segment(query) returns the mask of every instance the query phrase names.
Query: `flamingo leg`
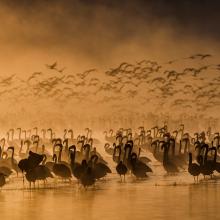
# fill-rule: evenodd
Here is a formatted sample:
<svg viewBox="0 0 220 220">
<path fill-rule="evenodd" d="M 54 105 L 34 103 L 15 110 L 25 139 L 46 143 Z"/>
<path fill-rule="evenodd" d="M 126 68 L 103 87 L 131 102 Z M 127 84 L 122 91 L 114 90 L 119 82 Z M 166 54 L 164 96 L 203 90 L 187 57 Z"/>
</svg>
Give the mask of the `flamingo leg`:
<svg viewBox="0 0 220 220">
<path fill-rule="evenodd" d="M 23 185 L 24 188 L 24 173 L 22 171 L 22 175 Z"/>
</svg>

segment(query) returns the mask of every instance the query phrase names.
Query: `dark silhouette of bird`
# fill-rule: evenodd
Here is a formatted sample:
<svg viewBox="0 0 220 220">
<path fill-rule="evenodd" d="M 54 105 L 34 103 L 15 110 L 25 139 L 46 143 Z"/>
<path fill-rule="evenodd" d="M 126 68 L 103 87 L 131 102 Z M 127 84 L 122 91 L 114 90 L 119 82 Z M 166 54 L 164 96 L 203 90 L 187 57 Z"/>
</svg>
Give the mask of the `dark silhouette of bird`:
<svg viewBox="0 0 220 220">
<path fill-rule="evenodd" d="M 124 182 L 125 180 L 125 175 L 127 174 L 128 170 L 125 164 L 124 165 L 122 161 L 121 161 L 117 164 L 116 169 L 117 172 L 120 176 L 121 179 L 121 176 L 124 176 Z"/>
<path fill-rule="evenodd" d="M 35 167 L 41 163 L 43 161 L 44 157 L 43 155 L 36 153 L 35 153 L 31 151 L 29 151 L 28 161 L 29 163 L 29 167 L 30 169 Z"/>
<path fill-rule="evenodd" d="M 10 166 L 17 174 L 17 176 L 19 171 L 20 173 L 20 169 L 19 169 L 17 161 L 14 159 L 14 147 L 12 146 L 7 148 L 9 149 L 7 150 L 11 150 L 12 152 L 11 157 L 8 157 L 7 160 Z"/>
<path fill-rule="evenodd" d="M 204 145 L 200 148 L 205 149 L 205 154 L 203 158 L 203 160 L 198 161 L 200 162 L 201 170 L 201 174 L 203 174 L 204 178 L 208 175 L 208 176 L 212 176 L 213 172 L 215 169 L 215 163 L 214 159 L 212 160 L 208 160 L 208 158 L 209 146 L 206 144 L 202 144 Z"/>
<path fill-rule="evenodd" d="M 47 159 L 47 157 L 44 153 L 43 155 L 44 159 L 43 158 L 42 164 L 35 167 L 34 170 L 35 171 L 37 176 L 37 180 L 44 180 L 44 182 L 47 178 L 51 177 L 49 178 L 53 178 L 53 174 L 52 176 L 50 169 L 49 168 L 45 166 L 45 163 Z"/>
<path fill-rule="evenodd" d="M 50 64 L 46 64 L 46 67 L 52 70 L 56 70 L 57 64 L 57 62 L 53 62 L 55 63 L 48 65 Z"/>
<path fill-rule="evenodd" d="M 114 151 L 114 155 L 116 151 L 117 148 L 119 150 L 119 154 L 118 156 L 116 170 L 117 172 L 120 176 L 121 179 L 121 176 L 124 176 L 124 182 L 125 180 L 125 175 L 127 174 L 128 170 L 126 166 L 121 159 L 121 148 L 120 146 L 116 147 L 115 145 Z"/>
<path fill-rule="evenodd" d="M 197 55 L 193 55 L 185 58 L 183 59 L 196 59 L 197 57 Z"/>
<path fill-rule="evenodd" d="M 163 64 L 170 64 L 170 65 L 176 62 L 177 61 L 179 60 L 176 59 L 172 60 L 171 60 Z"/>
<path fill-rule="evenodd" d="M 152 169 L 149 167 L 144 163 L 138 160 L 137 154 L 136 153 L 132 153 L 131 156 L 130 161 L 131 159 L 131 164 L 132 170 L 131 168 L 132 174 L 133 174 L 138 178 L 143 178 L 147 177 L 147 172 L 152 172 Z"/>
<path fill-rule="evenodd" d="M 189 159 L 188 172 L 194 177 L 194 181 L 196 181 L 195 176 L 197 179 L 197 183 L 198 181 L 198 177 L 201 172 L 201 168 L 200 165 L 196 164 L 197 163 L 192 163 L 192 154 L 190 151 L 189 155 Z"/>
<path fill-rule="evenodd" d="M 31 80 L 36 78 L 38 76 L 42 75 L 42 72 L 34 72 L 27 80 L 27 82 L 31 81 Z"/>
<path fill-rule="evenodd" d="M 29 168 L 30 170 L 29 165 L 29 161 L 26 157 L 25 159 L 21 159 L 18 164 L 18 166 L 22 172 L 23 174 L 24 170 L 26 173 L 28 170 Z"/>
<path fill-rule="evenodd" d="M 63 72 L 66 68 L 67 67 L 63 67 L 62 69 L 57 70 L 58 72 L 63 73 Z"/>
<path fill-rule="evenodd" d="M 170 160 L 169 159 L 168 155 L 169 149 L 169 145 L 166 143 L 164 143 L 161 147 L 163 150 L 164 148 L 163 159 L 163 166 L 165 170 L 166 170 L 168 174 L 174 174 L 178 172 L 179 172 L 179 171 L 176 165 Z"/>
<path fill-rule="evenodd" d="M 71 177 L 71 171 L 68 166 L 65 166 L 67 165 L 61 163 L 57 163 L 57 156 L 55 153 L 53 156 L 53 161 L 54 159 L 55 163 L 53 166 L 53 173 L 57 176 L 62 178 L 63 179 L 69 179 L 70 181 Z"/>
<path fill-rule="evenodd" d="M 95 175 L 92 168 L 88 166 L 88 167 L 85 168 L 85 170 L 80 177 L 80 180 L 81 184 L 85 187 L 83 188 L 88 188 L 86 187 L 94 185 L 96 180 Z"/>
<path fill-rule="evenodd" d="M 88 163 L 89 166 L 92 167 L 94 175 L 96 179 L 100 179 L 104 177 L 109 173 L 112 173 L 111 169 L 105 164 L 100 162 L 98 162 L 98 158 L 99 159 L 97 155 L 92 155 L 92 157 L 91 157 L 89 162 Z"/>
<path fill-rule="evenodd" d="M 76 147 L 77 146 L 73 145 L 69 147 L 70 161 L 71 161 L 70 163 L 71 169 L 73 176 L 79 180 L 83 171 L 82 172 L 81 164 L 76 162 L 75 163 L 76 151 Z"/>
<path fill-rule="evenodd" d="M 214 157 L 213 162 L 215 170 L 219 173 L 220 173 L 220 162 L 217 162 L 217 150 L 218 148 L 219 150 L 220 145 L 219 144 L 217 148 L 216 147 L 209 148 L 211 149 L 209 150 L 214 151 Z"/>
<path fill-rule="evenodd" d="M 211 58 L 213 56 L 210 54 L 201 54 L 200 57 L 201 61 L 202 60 L 206 58 Z"/>
</svg>

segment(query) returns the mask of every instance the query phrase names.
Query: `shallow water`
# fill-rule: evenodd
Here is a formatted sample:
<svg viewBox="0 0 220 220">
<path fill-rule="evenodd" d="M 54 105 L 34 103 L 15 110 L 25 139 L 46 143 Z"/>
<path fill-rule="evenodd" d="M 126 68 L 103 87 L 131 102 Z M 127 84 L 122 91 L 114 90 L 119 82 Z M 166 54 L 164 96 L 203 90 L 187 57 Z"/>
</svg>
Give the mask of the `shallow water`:
<svg viewBox="0 0 220 220">
<path fill-rule="evenodd" d="M 154 176 L 145 181 L 136 181 L 129 175 L 125 183 L 121 182 L 116 174 L 112 174 L 111 177 L 97 183 L 95 187 L 86 190 L 78 186 L 76 182 L 71 184 L 59 182 L 54 183 L 54 181 L 50 182 L 46 188 L 41 184 L 34 189 L 29 190 L 25 184 L 25 190 L 20 182 L 20 188 L 14 187 L 18 180 L 11 183 L 3 188 L 0 193 L 0 211 L 2 219 L 61 219 L 65 220 L 70 219 L 157 219 L 190 219 L 194 220 L 209 219 L 220 219 L 220 213 L 219 205 L 220 201 L 220 180 L 203 181 L 198 184 L 193 184 L 193 180 L 186 174 L 182 174 L 178 176 L 160 176 L 159 178 Z"/>
</svg>

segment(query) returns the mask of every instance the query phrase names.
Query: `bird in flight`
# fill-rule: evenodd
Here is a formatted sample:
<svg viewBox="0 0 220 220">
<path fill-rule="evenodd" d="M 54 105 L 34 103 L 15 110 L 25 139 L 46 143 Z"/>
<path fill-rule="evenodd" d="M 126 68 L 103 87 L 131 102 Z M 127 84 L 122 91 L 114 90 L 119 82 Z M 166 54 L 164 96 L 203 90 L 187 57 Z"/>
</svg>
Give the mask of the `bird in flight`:
<svg viewBox="0 0 220 220">
<path fill-rule="evenodd" d="M 67 68 L 65 67 L 61 68 L 63 69 L 58 70 L 58 72 L 63 73 L 63 71 Z"/>
<path fill-rule="evenodd" d="M 197 59 L 198 58 L 202 60 L 206 58 L 209 58 L 213 56 L 210 54 L 196 54 L 189 57 L 183 59 Z"/>
<path fill-rule="evenodd" d="M 175 60 L 171 60 L 163 64 L 170 64 L 170 65 L 176 62 L 177 61 L 178 61 L 176 58 Z"/>
<path fill-rule="evenodd" d="M 203 59 L 212 57 L 212 55 L 210 54 L 205 54 L 200 56 L 202 60 Z"/>
<path fill-rule="evenodd" d="M 46 64 L 46 67 L 53 70 L 53 69 L 56 70 L 57 64 L 57 62 L 54 62 L 54 63 L 50 65 L 48 64 Z"/>
</svg>

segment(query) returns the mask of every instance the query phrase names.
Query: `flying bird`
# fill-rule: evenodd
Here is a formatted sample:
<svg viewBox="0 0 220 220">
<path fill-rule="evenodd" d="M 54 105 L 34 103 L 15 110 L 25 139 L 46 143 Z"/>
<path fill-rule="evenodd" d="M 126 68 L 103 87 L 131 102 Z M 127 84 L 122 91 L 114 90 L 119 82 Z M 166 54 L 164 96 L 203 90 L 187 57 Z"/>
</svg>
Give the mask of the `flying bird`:
<svg viewBox="0 0 220 220">
<path fill-rule="evenodd" d="M 50 65 L 48 64 L 46 64 L 46 67 L 52 70 L 56 70 L 57 64 L 57 62 L 54 62 L 54 63 Z"/>
<path fill-rule="evenodd" d="M 163 64 L 170 64 L 170 65 L 176 62 L 177 61 L 178 61 L 176 58 L 175 60 L 171 60 Z"/>
<path fill-rule="evenodd" d="M 63 73 L 63 71 L 67 68 L 65 67 L 61 68 L 63 69 L 57 70 L 57 71 L 61 73 Z"/>
<path fill-rule="evenodd" d="M 212 57 L 212 55 L 210 54 L 203 54 L 205 55 L 201 55 L 201 59 L 203 60 L 203 59 Z"/>
</svg>

